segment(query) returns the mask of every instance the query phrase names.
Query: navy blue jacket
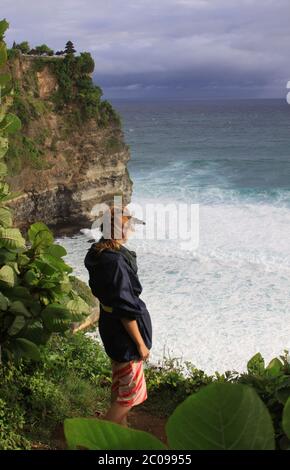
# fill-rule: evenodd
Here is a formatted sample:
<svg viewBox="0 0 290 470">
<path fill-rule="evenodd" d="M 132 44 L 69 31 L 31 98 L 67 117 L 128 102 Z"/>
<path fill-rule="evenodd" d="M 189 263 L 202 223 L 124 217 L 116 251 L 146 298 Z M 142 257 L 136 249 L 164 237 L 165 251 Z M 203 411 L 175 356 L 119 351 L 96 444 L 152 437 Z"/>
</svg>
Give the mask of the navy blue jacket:
<svg viewBox="0 0 290 470">
<path fill-rule="evenodd" d="M 148 349 L 152 347 L 152 326 L 150 316 L 145 304 L 139 297 L 142 291 L 142 287 L 139 280 L 137 273 L 136 253 L 123 246 L 118 250 L 107 249 L 98 254 L 94 248 L 94 243 L 87 252 L 84 262 L 89 274 L 89 285 L 93 294 L 99 299 L 100 303 L 106 306 L 112 307 L 112 312 L 106 312 L 100 305 L 99 332 L 107 355 L 114 360 L 120 362 L 127 362 L 134 359 L 141 359 L 135 343 L 126 330 L 121 321 L 121 318 L 136 319 L 142 337 Z"/>
</svg>

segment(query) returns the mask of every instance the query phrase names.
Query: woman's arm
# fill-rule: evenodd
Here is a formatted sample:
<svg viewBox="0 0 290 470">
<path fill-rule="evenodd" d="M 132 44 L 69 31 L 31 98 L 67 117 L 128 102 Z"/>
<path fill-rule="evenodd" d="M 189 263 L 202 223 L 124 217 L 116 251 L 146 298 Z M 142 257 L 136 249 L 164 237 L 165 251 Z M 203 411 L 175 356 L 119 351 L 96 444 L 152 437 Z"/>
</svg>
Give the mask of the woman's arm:
<svg viewBox="0 0 290 470">
<path fill-rule="evenodd" d="M 142 360 L 144 360 L 148 358 L 150 351 L 146 346 L 142 337 L 140 333 L 138 325 L 136 320 L 133 320 L 122 317 L 121 321 L 126 330 L 137 346 L 139 354 L 140 354 Z"/>
<path fill-rule="evenodd" d="M 74 334 L 93 325 L 94 323 L 98 321 L 99 317 L 99 309 L 90 314 L 83 322 L 76 322 L 72 323 L 71 328 L 71 332 Z"/>
</svg>

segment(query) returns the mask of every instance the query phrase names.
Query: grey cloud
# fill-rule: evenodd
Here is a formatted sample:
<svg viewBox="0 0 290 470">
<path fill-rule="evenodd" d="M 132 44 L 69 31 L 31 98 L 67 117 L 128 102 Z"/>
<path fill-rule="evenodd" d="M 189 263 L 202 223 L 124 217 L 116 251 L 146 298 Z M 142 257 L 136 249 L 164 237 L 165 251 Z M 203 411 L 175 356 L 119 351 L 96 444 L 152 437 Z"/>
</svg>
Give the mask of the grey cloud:
<svg viewBox="0 0 290 470">
<path fill-rule="evenodd" d="M 103 88 L 107 96 L 175 96 L 180 97 L 242 96 L 257 97 L 286 96 L 286 83 L 290 78 L 290 56 L 288 46 L 290 42 L 290 7 L 287 0 L 111 0 L 69 0 L 41 2 L 33 0 L 19 0 L 16 5 L 6 0 L 1 0 L 2 15 L 10 21 L 11 28 L 7 35 L 8 41 L 28 39 L 32 44 L 46 42 L 54 48 L 61 48 L 67 39 L 74 40 L 78 50 L 90 50 L 96 62 L 95 79 Z"/>
</svg>

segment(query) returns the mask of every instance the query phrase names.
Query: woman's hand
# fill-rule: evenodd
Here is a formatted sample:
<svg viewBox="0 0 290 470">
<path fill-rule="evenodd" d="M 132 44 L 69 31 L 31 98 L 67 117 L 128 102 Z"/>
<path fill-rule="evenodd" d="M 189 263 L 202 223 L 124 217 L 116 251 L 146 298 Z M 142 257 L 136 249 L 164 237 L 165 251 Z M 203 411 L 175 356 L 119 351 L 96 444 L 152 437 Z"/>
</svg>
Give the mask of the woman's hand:
<svg viewBox="0 0 290 470">
<path fill-rule="evenodd" d="M 150 351 L 146 346 L 140 333 L 138 325 L 136 320 L 134 320 L 126 318 L 121 318 L 122 323 L 129 334 L 137 346 L 137 348 L 142 360 L 144 360 L 148 359 L 148 358 Z"/>
<path fill-rule="evenodd" d="M 150 352 L 150 351 L 146 346 L 144 342 L 138 345 L 137 344 L 138 351 L 142 360 L 144 360 L 148 359 Z"/>
</svg>

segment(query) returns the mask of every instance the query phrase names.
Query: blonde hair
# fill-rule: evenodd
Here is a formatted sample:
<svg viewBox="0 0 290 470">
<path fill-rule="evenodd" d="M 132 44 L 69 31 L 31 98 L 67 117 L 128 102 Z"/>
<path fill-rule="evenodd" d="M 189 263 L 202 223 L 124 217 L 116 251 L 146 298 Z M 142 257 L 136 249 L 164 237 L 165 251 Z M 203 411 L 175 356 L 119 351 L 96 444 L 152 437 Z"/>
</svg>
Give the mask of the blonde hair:
<svg viewBox="0 0 290 470">
<path fill-rule="evenodd" d="M 114 250 L 116 251 L 120 249 L 121 245 L 117 240 L 111 239 L 105 239 L 103 240 L 98 242 L 94 244 L 94 250 L 98 253 L 100 253 L 107 249 Z"/>
</svg>

